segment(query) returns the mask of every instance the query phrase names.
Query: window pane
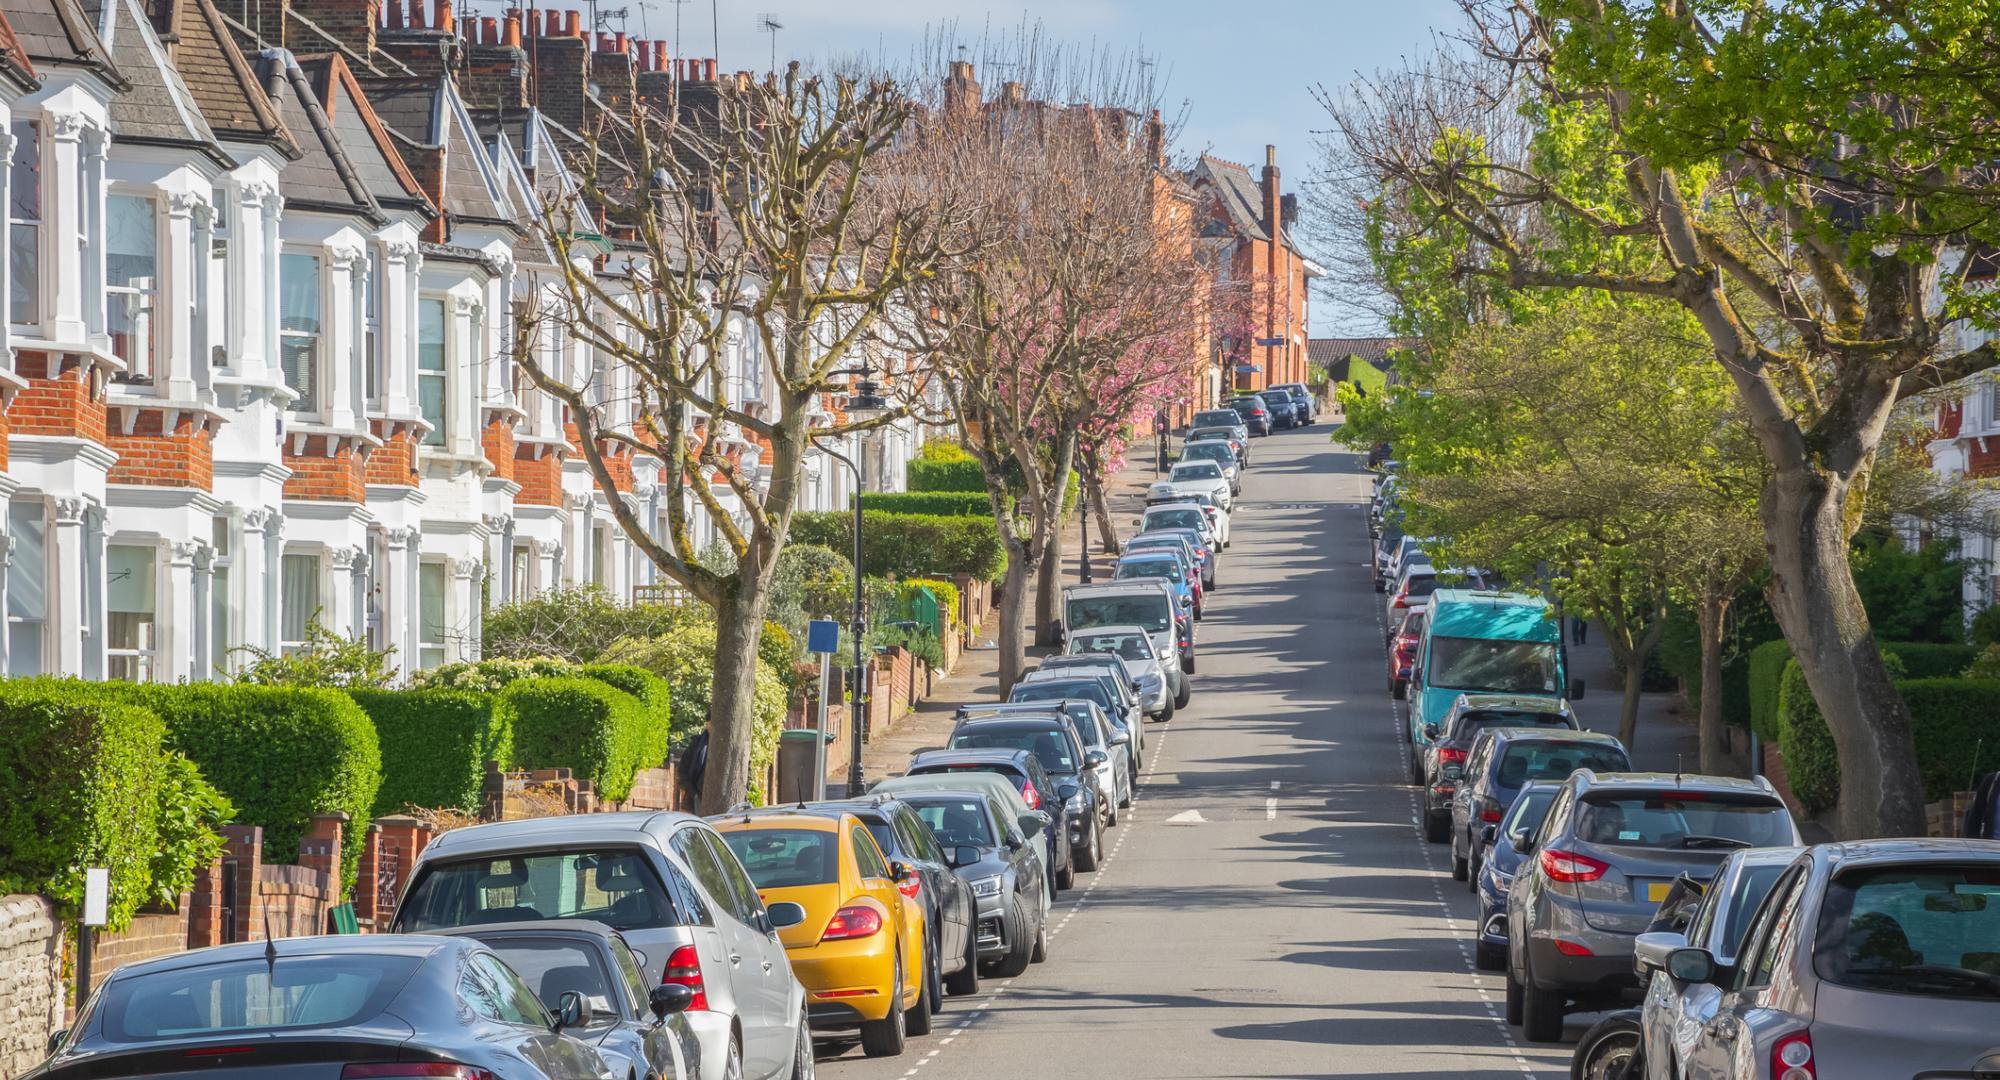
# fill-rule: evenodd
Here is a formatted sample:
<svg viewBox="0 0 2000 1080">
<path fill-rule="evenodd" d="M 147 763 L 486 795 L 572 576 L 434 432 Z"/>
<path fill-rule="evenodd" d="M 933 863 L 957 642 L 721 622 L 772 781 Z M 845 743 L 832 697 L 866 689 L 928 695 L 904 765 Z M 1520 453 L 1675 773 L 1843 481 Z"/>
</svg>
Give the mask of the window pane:
<svg viewBox="0 0 2000 1080">
<path fill-rule="evenodd" d="M 157 246 L 156 203 L 150 198 L 128 195 L 110 195 L 107 200 L 107 283 L 114 286 L 130 285 L 142 280 L 150 284 L 156 271 Z"/>
<path fill-rule="evenodd" d="M 47 595 L 45 582 L 46 570 L 46 523 L 44 506 L 39 499 L 24 499 L 10 504 L 8 525 L 15 544 L 8 581 L 7 614 L 10 618 L 39 620 L 46 617 Z"/>
<path fill-rule="evenodd" d="M 291 407 L 297 411 L 317 411 L 319 407 L 317 392 L 317 349 L 321 329 L 320 286 L 320 259 L 315 255 L 285 252 L 281 257 L 281 360 L 287 385 L 300 395 Z"/>
<path fill-rule="evenodd" d="M 237 644 L 233 639 L 233 628 L 230 617 L 230 568 L 226 565 L 219 565 L 212 571 L 211 594 L 211 643 L 210 672 L 204 674 L 211 675 L 226 668 L 229 651 Z"/>
<path fill-rule="evenodd" d="M 39 124 L 32 121 L 16 121 L 11 130 L 16 142 L 10 176 L 10 194 L 9 217 L 16 222 L 38 222 L 42 219 L 40 182 L 41 176 L 41 147 L 39 141 Z"/>
<path fill-rule="evenodd" d="M 305 639 L 308 625 L 320 608 L 320 588 L 319 557 L 312 555 L 287 555 L 283 556 L 282 579 L 283 604 L 282 617 L 282 638 L 288 642 L 299 642 Z"/>
<path fill-rule="evenodd" d="M 39 306 L 39 226 L 32 224 L 11 224 L 10 229 L 10 321 L 19 324 L 32 324 L 40 321 Z"/>
<path fill-rule="evenodd" d="M 430 644 L 442 644 L 445 640 L 445 567 L 442 563 L 426 562 L 420 565 L 420 599 L 421 641 Z"/>
<path fill-rule="evenodd" d="M 155 609 L 155 582 L 156 548 L 132 545 L 110 545 L 107 549 L 108 607 L 110 611 L 152 615 Z"/>
<path fill-rule="evenodd" d="M 424 442 L 431 445 L 443 445 L 447 436 L 446 413 L 446 327 L 444 302 L 440 299 L 421 298 L 418 305 L 418 402 L 420 413 L 432 427 Z"/>
</svg>

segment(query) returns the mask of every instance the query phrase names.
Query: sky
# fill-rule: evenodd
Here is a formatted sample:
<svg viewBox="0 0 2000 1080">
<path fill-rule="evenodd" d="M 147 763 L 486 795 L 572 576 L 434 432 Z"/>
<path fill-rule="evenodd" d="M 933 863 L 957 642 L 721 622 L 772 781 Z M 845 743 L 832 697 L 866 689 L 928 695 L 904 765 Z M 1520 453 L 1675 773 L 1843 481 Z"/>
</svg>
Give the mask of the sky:
<svg viewBox="0 0 2000 1080">
<path fill-rule="evenodd" d="M 1039 22 L 1047 36 L 1060 42 L 1150 54 L 1166 115 L 1185 107 L 1177 150 L 1188 156 L 1204 152 L 1259 168 L 1266 144 L 1275 145 L 1286 192 L 1301 191 L 1314 171 L 1316 134 L 1327 126 L 1325 113 L 1312 96 L 1315 85 L 1335 88 L 1424 49 L 1437 29 L 1455 26 L 1456 0 L 1013 0 L 682 0 L 596 0 L 600 17 L 623 5 L 623 29 L 632 36 L 672 39 L 677 14 L 684 44 L 672 50 L 679 56 L 717 56 L 722 70 L 767 70 L 773 38 L 758 29 L 766 15 L 781 25 L 775 41 L 780 63 L 791 57 L 809 61 L 872 54 L 898 65 L 911 62 L 929 31 L 954 24 L 961 39 Z M 1373 327 L 1339 323 L 1355 317 L 1332 303 L 1313 303 L 1313 334 L 1373 332 Z M 1005 75 L 989 72 L 979 75 L 989 92 Z M 545 0 L 548 6 L 585 6 L 581 0 Z M 506 0 L 491 0 L 478 8 L 506 6 Z"/>
</svg>

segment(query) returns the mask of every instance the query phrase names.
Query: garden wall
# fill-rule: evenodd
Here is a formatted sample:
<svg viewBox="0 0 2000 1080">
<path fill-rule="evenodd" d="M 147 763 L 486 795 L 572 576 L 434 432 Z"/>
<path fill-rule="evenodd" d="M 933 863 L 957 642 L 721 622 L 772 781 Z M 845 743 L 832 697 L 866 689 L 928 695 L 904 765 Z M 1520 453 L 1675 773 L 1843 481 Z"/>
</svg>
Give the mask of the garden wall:
<svg viewBox="0 0 2000 1080">
<path fill-rule="evenodd" d="M 47 1038 L 63 1024 L 65 987 L 61 978 L 60 926 L 51 903 L 38 895 L 0 895 L 0 987 L 6 990 L 0 997 L 0 1080 L 18 1076 L 44 1059 Z"/>
</svg>

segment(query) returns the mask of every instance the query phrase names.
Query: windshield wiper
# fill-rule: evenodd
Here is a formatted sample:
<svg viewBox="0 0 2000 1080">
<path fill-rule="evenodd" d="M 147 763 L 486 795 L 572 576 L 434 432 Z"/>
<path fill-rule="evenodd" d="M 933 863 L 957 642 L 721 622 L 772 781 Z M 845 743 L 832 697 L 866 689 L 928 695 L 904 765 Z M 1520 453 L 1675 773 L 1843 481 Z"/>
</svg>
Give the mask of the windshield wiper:
<svg viewBox="0 0 2000 1080">
<path fill-rule="evenodd" d="M 1755 846 L 1749 842 L 1730 837 L 1702 835 L 1689 835 L 1681 838 L 1678 846 L 1684 849 L 1729 848 L 1747 848 Z"/>
<path fill-rule="evenodd" d="M 1874 979 L 1886 982 L 1922 984 L 1935 988 L 1941 988 L 1979 991 L 1990 997 L 2000 997 L 2000 976 L 1955 966 L 1922 964 L 1900 967 L 1850 968 L 1848 976 Z"/>
</svg>

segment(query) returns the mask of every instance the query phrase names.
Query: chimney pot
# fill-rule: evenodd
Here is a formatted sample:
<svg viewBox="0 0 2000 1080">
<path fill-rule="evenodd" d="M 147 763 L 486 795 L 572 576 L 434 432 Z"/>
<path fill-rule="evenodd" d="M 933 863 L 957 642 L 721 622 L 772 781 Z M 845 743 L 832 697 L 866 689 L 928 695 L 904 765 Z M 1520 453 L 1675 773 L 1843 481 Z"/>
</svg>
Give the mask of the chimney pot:
<svg viewBox="0 0 2000 1080">
<path fill-rule="evenodd" d="M 604 32 L 597 32 L 594 50 L 600 52 L 609 52 L 611 44 L 611 34 Z"/>
<path fill-rule="evenodd" d="M 1276 168 L 1276 163 L 1275 146 L 1267 143 L 1266 152 L 1266 168 Z"/>
<path fill-rule="evenodd" d="M 493 17 L 482 17 L 478 23 L 478 43 L 483 44 L 499 44 L 498 20 Z"/>
<path fill-rule="evenodd" d="M 580 11 L 570 10 L 565 13 L 564 36 L 580 38 L 584 36 L 582 29 Z"/>
<path fill-rule="evenodd" d="M 437 0 L 434 24 L 435 29 L 448 34 L 455 31 L 455 13 L 450 0 Z"/>
<path fill-rule="evenodd" d="M 712 82 L 716 80 L 717 70 L 717 60 L 713 58 L 703 60 L 703 76 L 706 81 Z"/>
<path fill-rule="evenodd" d="M 408 13 L 407 28 L 414 30 L 421 30 L 425 28 L 424 0 L 411 0 Z"/>
<path fill-rule="evenodd" d="M 668 53 L 667 42 L 661 40 L 657 40 L 652 43 L 654 55 L 653 60 L 653 69 L 659 71 L 668 71 L 670 62 Z"/>
<path fill-rule="evenodd" d="M 614 51 L 620 53 L 629 53 L 628 35 L 622 31 L 615 34 L 614 39 Z"/>
<path fill-rule="evenodd" d="M 635 73 L 649 70 L 649 65 L 651 58 L 650 41 L 635 39 L 636 48 L 633 63 Z"/>
<path fill-rule="evenodd" d="M 385 24 L 389 29 L 402 29 L 404 25 L 404 17 L 402 0 L 385 0 L 384 8 Z"/>
<path fill-rule="evenodd" d="M 517 49 L 521 47 L 522 40 L 521 14 L 516 10 L 506 16 L 501 44 L 508 47 Z"/>
<path fill-rule="evenodd" d="M 546 13 L 545 28 L 541 36 L 550 37 L 562 36 L 562 12 L 550 8 Z"/>
</svg>

